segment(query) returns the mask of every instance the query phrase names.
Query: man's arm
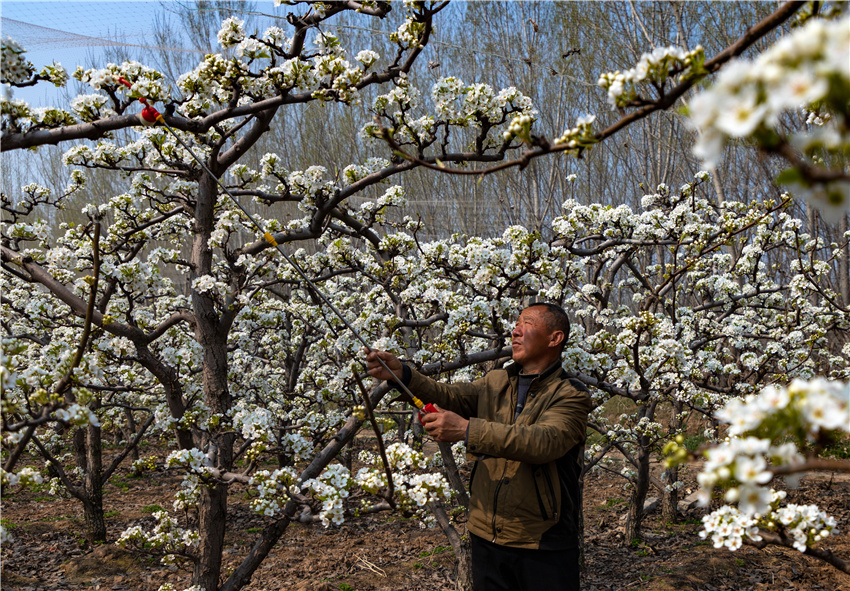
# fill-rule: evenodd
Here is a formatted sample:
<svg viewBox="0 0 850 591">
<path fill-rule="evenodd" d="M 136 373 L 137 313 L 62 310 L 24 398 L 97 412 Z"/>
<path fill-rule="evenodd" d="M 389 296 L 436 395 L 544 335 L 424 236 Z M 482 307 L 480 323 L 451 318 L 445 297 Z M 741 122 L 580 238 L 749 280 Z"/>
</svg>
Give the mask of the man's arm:
<svg viewBox="0 0 850 591">
<path fill-rule="evenodd" d="M 470 420 L 467 448 L 470 453 L 494 456 L 536 464 L 540 464 L 555 460 L 566 454 L 571 448 L 585 440 L 587 417 L 591 407 L 591 401 L 588 394 L 577 390 L 566 382 L 561 388 L 560 395 L 550 407 L 545 409 L 534 424 L 506 424 L 474 418 Z"/>
</svg>

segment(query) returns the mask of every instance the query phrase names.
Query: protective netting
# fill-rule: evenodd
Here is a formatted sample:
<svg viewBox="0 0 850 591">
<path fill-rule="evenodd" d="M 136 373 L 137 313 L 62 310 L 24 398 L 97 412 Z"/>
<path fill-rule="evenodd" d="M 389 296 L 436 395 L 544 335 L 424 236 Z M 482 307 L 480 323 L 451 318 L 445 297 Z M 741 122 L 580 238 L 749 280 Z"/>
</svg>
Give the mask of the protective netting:
<svg viewBox="0 0 850 591">
<path fill-rule="evenodd" d="M 25 48 L 33 50 L 42 49 L 76 47 L 109 46 L 120 46 L 147 47 L 138 44 L 123 42 L 116 39 L 108 39 L 100 37 L 89 36 L 38 25 L 9 18 L 1 18 L 0 25 L 3 36 L 9 36 Z"/>
<path fill-rule="evenodd" d="M 12 2 L 3 2 L 0 18 L 0 35 L 11 37 L 29 52 L 50 51 L 65 49 L 99 47 L 125 47 L 179 51 L 186 51 L 185 48 L 155 45 L 155 22 L 158 18 L 167 19 L 181 3 L 172 4 L 146 1 L 44 2 Z"/>
</svg>

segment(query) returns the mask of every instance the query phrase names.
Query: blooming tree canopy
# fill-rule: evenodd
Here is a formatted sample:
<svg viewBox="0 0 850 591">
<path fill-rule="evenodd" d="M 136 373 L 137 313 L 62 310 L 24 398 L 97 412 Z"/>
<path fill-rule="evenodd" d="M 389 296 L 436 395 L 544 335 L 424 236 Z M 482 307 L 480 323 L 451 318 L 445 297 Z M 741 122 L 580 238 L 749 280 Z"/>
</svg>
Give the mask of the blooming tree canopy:
<svg viewBox="0 0 850 591">
<path fill-rule="evenodd" d="M 393 178 L 421 166 L 498 162 L 531 143 L 539 151 L 585 151 L 617 130 L 593 133 L 594 116 L 582 117 L 551 145 L 531 131 L 541 108 L 520 91 L 440 75 L 428 92 L 419 89 L 411 72 L 445 3 L 404 1 L 389 57 L 371 49 L 353 50 L 323 25 L 345 12 L 364 19 L 387 18 L 394 6 L 384 2 L 292 3 L 285 27 L 251 33 L 237 17 L 224 20 L 217 37 L 222 52 L 206 56 L 171 88 L 160 71 L 135 61 L 73 71 L 72 77 L 91 88 L 64 108 L 34 109 L 20 100 L 1 98 L 3 151 L 70 142 L 62 160 L 74 171 L 61 195 L 33 182 L 3 198 L 2 264 L 4 331 L 2 398 L 5 489 L 40 480 L 40 472 L 16 467 L 24 448 L 36 451 L 51 468 L 53 487 L 82 501 L 93 536 L 103 535 L 102 485 L 144 437 L 160 436 L 175 446 L 162 467 L 185 475 L 172 508 L 155 514 L 155 527 L 131 526 L 119 541 L 193 566 L 193 584 L 208 590 L 242 588 L 293 520 L 335 526 L 358 512 L 397 508 L 448 529 L 446 505 L 460 501 L 451 475 L 401 437 L 378 454 L 362 453 L 357 473 L 335 459 L 377 406 L 392 409 L 385 385 L 367 389 L 362 385 L 361 344 L 346 324 L 375 346 L 407 358 L 425 373 L 453 380 L 473 379 L 511 355 L 506 341 L 518 310 L 531 298 L 564 303 L 576 321 L 563 361 L 568 371 L 591 387 L 597 408 L 590 419 L 597 437 L 588 450 L 588 466 L 603 466 L 614 449 L 630 464 L 623 473 L 633 492 L 629 525 L 639 535 L 641 505 L 650 485 L 670 494 L 679 481 L 661 482 L 649 472 L 649 456 L 693 422 L 736 404 L 749 405 L 764 385 L 823 375 L 846 380 L 846 352 L 834 345 L 848 328 L 847 310 L 838 304 L 822 254 L 840 250 L 803 230 L 803 222 L 788 212 L 791 196 L 778 192 L 754 201 L 719 200 L 705 170 L 683 179 L 678 191 L 662 184 L 642 196 L 640 208 L 565 201 L 551 223 L 551 238 L 516 225 L 486 237 L 457 234 L 442 240 L 423 240 L 427 227 L 409 211 L 406 191 Z M 252 167 L 243 162 L 282 109 L 310 103 L 358 104 L 370 91 L 373 119 L 360 130 L 376 154 L 332 172 L 318 164 L 291 171 L 281 153 L 267 152 Z M 706 60 L 701 50 L 664 49 L 647 54 L 630 72 L 600 75 L 615 108 L 667 108 L 693 84 L 731 58 Z M 253 548 L 226 578 L 220 571 L 229 491 L 242 485 L 255 493 L 250 507 L 266 520 Z M 748 518 L 770 506 L 772 523 L 800 524 L 755 485 L 766 485 L 765 452 L 794 461 L 797 452 L 771 443 L 728 467 Z M 89 190 L 89 170 L 113 172 L 124 183 L 119 195 L 93 195 L 81 222 L 52 228 L 43 212 Z M 16 42 L 3 41 L 3 82 L 16 86 L 43 80 L 62 85 L 69 78 L 57 64 L 36 73 Z M 100 433 L 135 423 L 123 451 L 104 467 Z M 805 523 L 818 533 L 795 542 L 808 548 L 827 537 L 831 523 L 812 509 Z M 616 397 L 633 401 L 636 410 L 617 421 L 607 420 L 603 404 Z M 140 98 L 160 106 L 164 126 L 138 116 Z M 315 287 L 279 256 L 265 234 L 287 251 Z M 442 463 L 461 462 L 464 449 L 444 450 Z M 364 506 L 351 507 L 353 489 L 371 494 Z M 667 94 L 664 84 L 677 80 L 687 85 Z M 661 409 L 673 409 L 673 419 L 662 425 Z M 151 459 L 139 457 L 135 469 L 150 469 Z M 75 446 L 74 468 L 62 454 Z M 659 90 L 655 101 L 644 96 L 647 87 Z M 251 210 L 255 227 L 235 201 Z"/>
</svg>

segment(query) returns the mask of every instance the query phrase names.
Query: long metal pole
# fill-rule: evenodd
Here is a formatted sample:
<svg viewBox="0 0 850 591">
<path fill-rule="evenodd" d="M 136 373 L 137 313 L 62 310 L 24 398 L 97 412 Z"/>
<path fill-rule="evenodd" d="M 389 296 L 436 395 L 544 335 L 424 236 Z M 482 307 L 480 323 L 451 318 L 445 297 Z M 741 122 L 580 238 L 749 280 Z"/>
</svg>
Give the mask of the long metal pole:
<svg viewBox="0 0 850 591">
<path fill-rule="evenodd" d="M 146 105 L 141 118 L 152 123 L 159 120 L 174 137 L 188 152 L 192 157 L 229 197 L 258 230 L 263 233 L 265 240 L 271 244 L 306 283 L 334 313 L 360 342 L 368 352 L 374 351 L 362 336 L 307 275 L 295 261 L 287 255 L 269 232 L 265 231 L 256 219 L 252 216 L 194 152 L 165 120 L 163 116 L 142 97 L 138 100 Z M 423 409 L 424 403 L 413 394 L 405 384 L 400 381 L 394 382 L 410 397 L 417 408 Z M 391 374 L 395 373 L 378 355 L 376 357 L 381 366 Z M 121 78 L 121 82 L 130 87 L 129 82 Z M 146 113 L 154 119 L 150 120 L 145 117 Z"/>
</svg>

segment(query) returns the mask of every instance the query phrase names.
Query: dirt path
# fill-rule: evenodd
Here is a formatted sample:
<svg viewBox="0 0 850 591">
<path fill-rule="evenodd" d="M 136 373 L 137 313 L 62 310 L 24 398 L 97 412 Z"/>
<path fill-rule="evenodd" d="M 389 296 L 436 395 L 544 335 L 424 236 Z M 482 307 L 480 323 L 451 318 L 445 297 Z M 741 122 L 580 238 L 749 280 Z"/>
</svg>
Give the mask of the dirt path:
<svg viewBox="0 0 850 591">
<path fill-rule="evenodd" d="M 663 524 L 658 510 L 645 521 L 643 542 L 623 547 L 622 528 L 628 495 L 619 478 L 605 473 L 588 475 L 585 489 L 586 555 L 585 591 L 668 591 L 673 590 L 728 591 L 850 591 L 850 577 L 817 560 L 791 550 L 772 548 L 762 551 L 746 547 L 734 553 L 716 549 L 698 537 L 700 509 L 691 510 L 679 524 Z M 364 516 L 336 528 L 293 524 L 253 579 L 248 591 L 390 591 L 407 590 L 438 591 L 454 589 L 454 554 L 440 530 L 420 529 L 416 523 L 393 513 Z M 25 492 L 3 499 L 1 520 L 16 540 L 2 547 L 2 589 L 10 591 L 76 590 L 155 591 L 167 581 L 180 591 L 190 585 L 188 565 L 162 566 L 156 558 L 125 552 L 113 544 L 89 548 L 81 538 L 82 510 L 76 500 L 56 499 L 43 492 Z M 154 472 L 136 480 L 124 472 L 107 486 L 105 505 L 110 539 L 114 540 L 127 527 L 138 524 L 150 527 L 154 520 L 151 513 L 159 508 L 171 508 L 172 494 L 179 486 L 179 478 L 166 472 Z M 838 555 L 850 560 L 850 479 L 818 475 L 805 478 L 800 488 L 789 492 L 788 502 L 818 504 L 838 521 L 840 534 L 823 544 Z M 237 491 L 230 500 L 233 517 L 228 525 L 224 572 L 235 567 L 250 547 L 264 521 L 248 509 L 246 494 Z"/>
</svg>

